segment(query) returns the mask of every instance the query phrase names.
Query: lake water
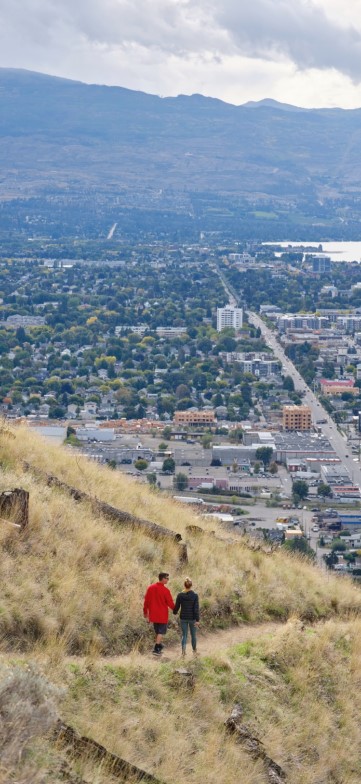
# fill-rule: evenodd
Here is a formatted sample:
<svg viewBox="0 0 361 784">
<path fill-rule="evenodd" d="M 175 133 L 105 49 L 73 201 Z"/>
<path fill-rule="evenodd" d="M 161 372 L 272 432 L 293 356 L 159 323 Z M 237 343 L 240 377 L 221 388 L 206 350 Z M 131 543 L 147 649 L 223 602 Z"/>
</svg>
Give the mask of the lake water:
<svg viewBox="0 0 361 784">
<path fill-rule="evenodd" d="M 324 242 L 320 243 L 313 241 L 291 242 L 293 241 L 283 241 L 278 243 L 272 242 L 263 244 L 270 245 L 278 245 L 284 248 L 291 246 L 295 248 L 302 246 L 314 248 L 314 253 L 318 255 L 321 253 L 318 249 L 318 245 L 322 244 L 322 253 L 331 257 L 332 261 L 354 261 L 361 262 L 361 242 L 356 241 L 334 242 Z"/>
</svg>

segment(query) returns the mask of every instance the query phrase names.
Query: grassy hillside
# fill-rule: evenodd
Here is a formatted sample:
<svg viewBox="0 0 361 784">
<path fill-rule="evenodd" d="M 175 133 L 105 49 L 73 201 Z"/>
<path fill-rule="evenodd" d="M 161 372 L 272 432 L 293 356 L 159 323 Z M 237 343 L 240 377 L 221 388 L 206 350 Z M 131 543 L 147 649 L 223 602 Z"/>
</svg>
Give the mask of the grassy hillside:
<svg viewBox="0 0 361 784">
<path fill-rule="evenodd" d="M 267 784 L 270 780 L 262 760 L 253 758 L 242 743 L 227 732 L 224 723 L 236 703 L 242 705 L 244 725 L 253 736 L 260 739 L 267 754 L 281 766 L 290 784 L 358 784 L 361 778 L 360 741 L 361 698 L 358 687 L 360 676 L 361 620 L 343 621 L 329 620 L 309 627 L 292 620 L 265 637 L 259 637 L 256 630 L 252 640 L 225 648 L 217 637 L 214 652 L 187 665 L 193 676 L 192 686 L 176 672 L 177 663 L 157 662 L 136 653 L 122 658 L 106 660 L 93 657 L 55 660 L 44 656 L 33 656 L 34 668 L 63 692 L 56 697 L 57 709 L 65 720 L 112 751 L 157 776 L 161 782 L 176 784 L 240 784 Z M 81 780 L 60 776 L 65 755 L 63 750 L 35 737 L 32 741 L 32 756 L 13 765 L 18 777 L 16 782 L 55 781 L 111 783 L 114 779 L 104 769 L 92 766 L 88 757 L 69 762 Z M 17 672 L 27 671 L 29 659 L 16 656 Z M 2 777 L 0 768 L 0 783 L 4 784 L 13 779 Z M 34 768 L 42 774 L 45 778 L 35 778 Z M 25 770 L 25 778 L 19 777 L 19 767 Z"/>
<path fill-rule="evenodd" d="M 173 666 L 165 664 L 161 668 L 142 664 L 137 657 L 126 664 L 70 665 L 58 675 L 59 683 L 67 682 L 69 688 L 65 709 L 70 719 L 78 722 L 82 730 L 109 745 L 124 756 L 141 762 L 142 766 L 156 772 L 163 781 L 184 784 L 190 780 L 196 784 L 260 784 L 267 781 L 262 763 L 251 759 L 242 746 L 227 734 L 223 724 L 235 703 L 242 703 L 245 724 L 261 739 L 268 754 L 283 767 L 291 784 L 358 783 L 361 779 L 360 734 L 361 698 L 358 687 L 360 677 L 361 622 L 336 622 L 332 621 L 304 628 L 298 622 L 290 622 L 270 636 L 224 649 L 217 649 L 194 666 L 195 683 L 193 692 L 175 679 Z"/>
<path fill-rule="evenodd" d="M 242 769 L 242 784 L 262 784 L 269 780 L 263 761 L 255 758 L 223 726 L 235 703 L 242 703 L 245 725 L 261 740 L 268 754 L 286 771 L 287 781 L 297 784 L 355 784 L 360 781 L 360 699 L 357 688 L 360 675 L 361 590 L 345 578 L 327 574 L 304 561 L 279 552 L 254 551 L 246 539 L 231 540 L 221 529 L 213 533 L 214 524 L 128 476 L 103 468 L 63 448 L 50 446 L 28 429 L 3 426 L 0 433 L 0 491 L 21 486 L 30 492 L 30 526 L 21 532 L 0 520 L 1 574 L 0 617 L 0 723 L 4 721 L 6 701 L 16 688 L 4 689 L 12 678 L 32 677 L 29 700 L 41 701 L 39 728 L 17 746 L 30 747 L 30 757 L 9 754 L 0 771 L 0 782 L 67 781 L 71 784 L 112 782 L 112 776 L 86 759 L 65 761 L 64 752 L 53 745 L 47 732 L 54 718 L 44 721 L 44 705 L 75 728 L 166 783 L 239 784 Z M 192 677 L 177 675 L 177 652 L 167 661 L 154 661 L 148 654 L 153 636 L 142 618 L 142 602 L 145 588 L 162 568 L 171 572 L 170 588 L 174 594 L 181 588 L 185 574 L 189 572 L 200 595 L 202 614 L 198 661 L 186 662 Z M 155 540 L 134 528 L 116 525 L 94 513 L 90 503 L 77 502 L 65 492 L 47 485 L 34 469 L 51 472 L 73 486 L 131 513 L 180 532 L 188 547 L 189 564 L 180 564 L 178 543 L 168 540 Z M 18 713 L 29 715 L 29 706 L 23 708 L 25 688 L 21 685 Z M 179 635 L 176 624 L 167 638 L 179 649 Z M 204 528 L 201 534 L 186 529 L 195 524 Z M 23 461 L 27 461 L 34 470 L 24 471 Z"/>
<path fill-rule="evenodd" d="M 285 619 L 294 614 L 309 619 L 328 617 L 335 612 L 361 608 L 361 592 L 351 584 L 322 574 L 316 567 L 288 557 L 279 551 L 271 555 L 250 549 L 246 541 L 220 540 L 205 529 L 214 523 L 196 517 L 192 511 L 124 475 L 99 466 L 64 449 L 49 446 L 25 427 L 0 436 L 0 490 L 22 486 L 30 492 L 30 525 L 23 533 L 4 524 L 0 528 L 2 552 L 0 638 L 7 649 L 32 650 L 36 647 L 56 645 L 68 653 L 87 653 L 92 650 L 105 654 L 125 652 L 135 646 L 149 646 L 149 632 L 142 616 L 142 601 L 146 587 L 163 568 L 170 572 L 172 593 L 181 589 L 185 572 L 190 572 L 202 601 L 204 627 L 225 626 L 235 622 L 254 622 L 274 618 Z M 62 491 L 49 487 L 32 472 L 24 471 L 23 460 L 35 467 L 50 471 L 70 484 L 120 508 L 180 532 L 188 544 L 189 563 L 186 568 L 179 561 L 179 548 L 176 542 L 154 540 L 135 529 L 113 525 L 93 512 L 89 504 L 77 502 Z M 204 527 L 205 534 L 187 533 L 187 525 L 195 523 Z"/>
</svg>

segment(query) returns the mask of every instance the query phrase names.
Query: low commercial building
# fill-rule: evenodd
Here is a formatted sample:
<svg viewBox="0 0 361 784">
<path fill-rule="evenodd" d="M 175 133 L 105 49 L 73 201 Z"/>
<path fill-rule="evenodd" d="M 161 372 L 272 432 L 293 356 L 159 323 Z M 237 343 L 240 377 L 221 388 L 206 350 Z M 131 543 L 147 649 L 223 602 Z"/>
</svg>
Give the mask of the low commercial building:
<svg viewBox="0 0 361 784">
<path fill-rule="evenodd" d="M 334 498 L 345 503 L 359 501 L 361 497 L 360 491 L 359 487 L 351 484 L 346 485 L 334 485 L 332 488 Z"/>
<path fill-rule="evenodd" d="M 257 445 L 257 447 L 264 446 L 270 446 L 274 449 L 275 444 L 274 439 L 274 433 L 268 430 L 244 430 L 243 437 L 243 445 Z"/>
<path fill-rule="evenodd" d="M 322 297 L 323 296 L 328 296 L 332 298 L 335 298 L 338 294 L 338 289 L 336 286 L 330 285 L 324 285 L 321 289 L 320 293 Z"/>
<path fill-rule="evenodd" d="M 285 539 L 288 540 L 295 539 L 299 539 L 303 537 L 304 536 L 304 532 L 299 528 L 287 528 L 284 533 L 285 533 Z"/>
<path fill-rule="evenodd" d="M 23 315 L 15 314 L 17 315 L 8 316 L 4 324 L 5 328 L 16 329 L 20 327 L 27 328 L 46 325 L 45 317 L 39 316 L 27 315 Z"/>
<path fill-rule="evenodd" d="M 350 484 L 350 477 L 348 471 L 340 464 L 339 466 L 331 465 L 325 465 L 321 464 L 321 477 L 324 483 L 330 485 L 331 487 L 334 485 L 344 485 L 346 486 Z"/>
<path fill-rule="evenodd" d="M 280 332 L 286 332 L 291 329 L 303 329 L 318 330 L 328 326 L 328 318 L 323 316 L 317 316 L 313 313 L 303 314 L 297 313 L 295 314 L 284 314 L 277 319 L 277 326 Z"/>
<path fill-rule="evenodd" d="M 264 352 L 263 353 L 249 352 L 221 352 L 220 355 L 228 364 L 236 362 L 240 370 L 244 373 L 250 373 L 257 377 L 262 379 L 276 376 L 281 374 L 282 366 L 280 361 L 272 358 Z"/>
<path fill-rule="evenodd" d="M 78 427 L 76 430 L 76 437 L 81 441 L 89 441 L 110 442 L 115 440 L 115 432 L 113 428 L 106 429 L 101 429 L 97 427 Z"/>
<path fill-rule="evenodd" d="M 354 386 L 354 379 L 327 379 L 321 378 L 320 383 L 321 393 L 326 396 L 330 396 L 342 394 L 344 392 L 349 392 L 354 395 L 357 395 L 359 391 L 358 387 Z"/>
<path fill-rule="evenodd" d="M 297 406 L 288 405 L 283 407 L 283 429 L 289 431 L 310 431 L 312 423 L 311 408 L 305 405 Z"/>
<path fill-rule="evenodd" d="M 239 470 L 246 471 L 245 467 L 250 461 L 254 461 L 256 457 L 256 453 L 262 444 L 258 443 L 242 444 L 236 446 L 230 445 L 212 446 L 212 460 L 219 460 L 223 466 L 239 465 Z M 272 446 L 272 444 L 266 444 L 268 445 Z"/>
<path fill-rule="evenodd" d="M 339 518 L 342 528 L 352 526 L 361 528 L 361 511 L 357 512 L 343 512 L 339 511 Z"/>
<path fill-rule="evenodd" d="M 285 464 L 288 458 L 295 458 L 300 460 L 303 458 L 313 458 L 322 462 L 323 459 L 327 460 L 331 459 L 337 461 L 337 456 L 327 438 L 314 435 L 308 432 L 286 432 L 274 433 L 275 449 L 275 457 L 276 461 Z"/>
<path fill-rule="evenodd" d="M 342 329 L 348 334 L 352 333 L 357 332 L 361 329 L 361 315 L 348 315 L 346 316 L 341 316 L 337 318 L 337 326 Z"/>
<path fill-rule="evenodd" d="M 306 461 L 304 460 L 300 460 L 293 457 L 291 457 L 286 459 L 286 467 L 289 473 L 296 473 L 303 472 L 308 469 L 307 468 Z"/>
</svg>

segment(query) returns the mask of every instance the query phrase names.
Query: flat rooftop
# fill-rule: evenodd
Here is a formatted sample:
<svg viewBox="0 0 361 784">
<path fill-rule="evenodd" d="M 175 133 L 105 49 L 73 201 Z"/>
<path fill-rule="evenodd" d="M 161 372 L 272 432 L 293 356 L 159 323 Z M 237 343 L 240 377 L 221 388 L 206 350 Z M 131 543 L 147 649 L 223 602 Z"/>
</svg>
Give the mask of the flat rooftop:
<svg viewBox="0 0 361 784">
<path fill-rule="evenodd" d="M 274 439 L 277 450 L 300 450 L 320 452 L 321 451 L 327 451 L 334 452 L 333 447 L 330 442 L 326 437 L 322 436 L 321 437 L 308 432 L 292 431 L 283 431 L 285 432 L 274 433 Z"/>
</svg>

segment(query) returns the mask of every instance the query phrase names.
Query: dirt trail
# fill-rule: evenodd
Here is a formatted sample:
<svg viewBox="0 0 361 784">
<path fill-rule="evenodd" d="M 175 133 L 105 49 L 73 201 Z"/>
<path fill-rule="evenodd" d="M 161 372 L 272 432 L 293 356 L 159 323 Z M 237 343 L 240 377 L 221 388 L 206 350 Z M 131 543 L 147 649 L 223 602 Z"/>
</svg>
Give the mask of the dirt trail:
<svg viewBox="0 0 361 784">
<path fill-rule="evenodd" d="M 166 637 L 164 654 L 159 660 L 152 655 L 153 641 L 153 635 L 150 630 L 149 637 L 149 648 L 142 653 L 136 650 L 123 654 L 111 656 L 99 656 L 95 653 L 89 656 L 63 656 L 60 650 L 51 654 L 36 652 L 24 654 L 24 658 L 40 661 L 49 660 L 56 664 L 59 656 L 59 662 L 78 663 L 85 663 L 91 667 L 110 665 L 115 666 L 127 665 L 152 666 L 158 666 L 161 661 L 169 661 L 180 663 L 184 661 L 181 657 L 180 631 L 178 642 L 167 643 Z M 197 637 L 199 658 L 219 653 L 224 654 L 234 645 L 251 640 L 257 640 L 270 636 L 281 628 L 285 628 L 286 623 L 278 622 L 266 622 L 258 624 L 234 626 L 224 630 L 218 630 L 211 632 L 203 632 L 200 627 Z M 185 662 L 191 662 L 193 658 L 190 636 L 189 634 Z M 0 661 L 7 662 L 14 654 L 0 652 Z"/>
<path fill-rule="evenodd" d="M 199 658 L 218 653 L 224 653 L 231 647 L 239 643 L 264 638 L 285 626 L 285 623 L 268 622 L 261 624 L 238 626 L 227 629 L 203 633 L 201 627 L 198 631 L 198 648 Z M 92 665 L 106 665 L 119 666 L 129 664 L 138 664 L 143 667 L 152 663 L 156 666 L 162 661 L 168 661 L 181 662 L 181 646 L 179 634 L 179 642 L 169 644 L 165 641 L 164 655 L 158 659 L 152 655 L 153 637 L 150 633 L 148 651 L 142 653 L 135 651 L 122 655 L 103 657 L 67 657 L 67 661 L 78 662 L 91 661 Z M 193 658 L 190 636 L 188 638 L 186 661 L 191 662 Z"/>
<path fill-rule="evenodd" d="M 224 652 L 231 647 L 239 643 L 257 639 L 270 635 L 285 624 L 270 622 L 251 626 L 244 626 L 232 627 L 228 629 L 204 633 L 199 628 L 197 643 L 200 657 L 220 652 Z M 166 652 L 167 658 L 177 659 L 180 655 L 180 639 L 178 645 L 174 644 L 168 648 Z M 190 638 L 188 636 L 187 653 L 188 657 L 191 657 L 192 653 Z"/>
</svg>

